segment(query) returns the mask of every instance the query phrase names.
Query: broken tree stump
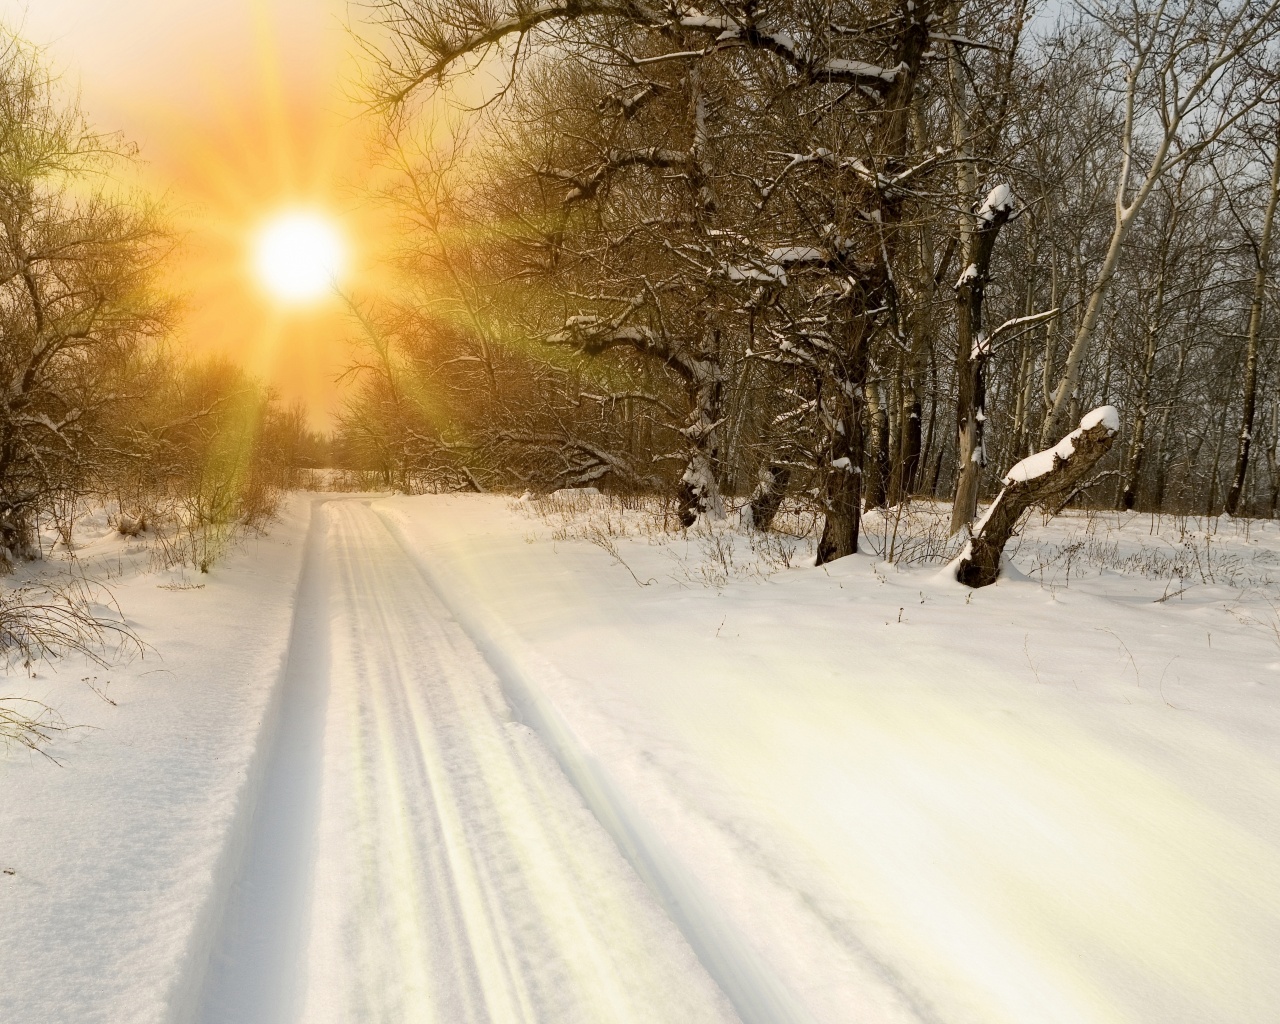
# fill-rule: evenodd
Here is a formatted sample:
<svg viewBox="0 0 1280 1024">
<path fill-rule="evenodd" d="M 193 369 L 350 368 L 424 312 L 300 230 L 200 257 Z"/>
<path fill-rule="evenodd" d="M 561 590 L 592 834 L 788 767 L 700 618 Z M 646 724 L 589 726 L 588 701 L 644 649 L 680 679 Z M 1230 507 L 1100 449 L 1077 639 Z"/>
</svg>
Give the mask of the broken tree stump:
<svg viewBox="0 0 1280 1024">
<path fill-rule="evenodd" d="M 1074 489 L 1110 449 L 1119 430 L 1119 414 L 1113 406 L 1104 406 L 1094 410 L 1081 419 L 1079 427 L 1051 448 L 1034 454 L 1016 464 L 1003 479 L 1004 487 L 983 516 L 974 524 L 970 539 L 956 569 L 956 580 L 977 589 L 992 584 L 998 579 L 1004 547 L 1016 531 L 1023 512 L 1034 506 L 1052 509 Z"/>
</svg>

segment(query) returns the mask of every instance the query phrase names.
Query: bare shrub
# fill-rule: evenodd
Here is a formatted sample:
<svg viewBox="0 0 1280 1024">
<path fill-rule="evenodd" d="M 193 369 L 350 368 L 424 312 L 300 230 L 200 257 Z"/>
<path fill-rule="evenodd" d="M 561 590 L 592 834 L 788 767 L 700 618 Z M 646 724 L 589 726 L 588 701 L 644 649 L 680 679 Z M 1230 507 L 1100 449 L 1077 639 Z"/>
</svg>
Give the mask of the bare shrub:
<svg viewBox="0 0 1280 1024">
<path fill-rule="evenodd" d="M 118 139 L 94 130 L 76 104 L 66 100 L 40 54 L 0 27 L 0 224 L 0 450 L 0 549 L 17 558 L 39 556 L 34 529 L 39 516 L 50 517 L 69 546 L 75 501 L 94 472 L 104 447 L 105 424 L 144 389 L 135 376 L 142 354 L 165 325 L 165 306 L 153 293 L 153 276 L 167 244 L 146 199 L 121 187 L 119 171 L 127 168 L 131 150 Z"/>
<path fill-rule="evenodd" d="M 116 518 L 115 528 L 121 536 L 135 538 L 145 533 L 147 529 L 147 516 L 144 510 L 134 515 L 122 512 Z"/>
<path fill-rule="evenodd" d="M 144 653 L 144 645 L 126 623 L 106 590 L 80 578 L 39 582 L 0 591 L 0 657 L 7 668 L 19 663 L 29 673 L 36 662 L 76 653 L 102 667 L 127 656 Z M 44 748 L 57 735 L 71 728 L 56 711 L 38 700 L 22 697 L 0 697 L 0 744 L 25 748 L 55 760 Z"/>
<path fill-rule="evenodd" d="M 950 533 L 951 507 L 942 503 L 928 500 L 903 501 L 896 507 L 867 513 L 864 537 L 871 552 L 887 562 L 904 565 L 921 564 L 943 564 L 955 557 L 962 543 Z"/>
<path fill-rule="evenodd" d="M 9 667 L 18 662 L 29 671 L 35 662 L 77 653 L 104 667 L 126 655 L 143 653 L 143 643 L 130 628 L 106 589 L 82 578 L 68 577 L 55 581 L 42 581 L 0 591 L 0 656 Z"/>
<path fill-rule="evenodd" d="M 279 409 L 269 391 L 240 368 L 221 360 L 195 363 L 162 359 L 152 370 L 151 397 L 145 409 L 132 409 L 126 419 L 109 424 L 115 456 L 99 470 L 98 498 L 120 509 L 116 529 L 129 536 L 148 529 L 154 534 L 159 562 L 166 567 L 189 565 L 205 573 L 221 557 L 240 529 L 261 529 L 276 513 L 282 488 L 293 482 L 298 452 L 314 446 L 296 410 Z"/>
<path fill-rule="evenodd" d="M 1067 587 L 1073 577 L 1077 579 L 1104 571 L 1156 580 L 1172 580 L 1182 584 L 1218 584 L 1231 587 L 1264 586 L 1275 582 L 1274 557 L 1267 549 L 1256 550 L 1250 560 L 1231 550 L 1210 531 L 1188 529 L 1185 517 L 1177 517 L 1183 523 L 1167 538 L 1154 523 L 1148 536 L 1139 541 L 1132 535 L 1125 536 L 1124 527 L 1113 515 L 1087 518 L 1084 530 L 1059 541 L 1033 535 L 1019 538 L 1009 555 L 1030 563 L 1029 574 L 1046 584 Z"/>
<path fill-rule="evenodd" d="M 58 733 L 66 731 L 68 726 L 57 712 L 40 702 L 29 698 L 0 697 L 0 743 L 7 749 L 18 746 L 54 759 L 43 749 Z"/>
<path fill-rule="evenodd" d="M 766 532 L 750 531 L 747 536 L 757 560 L 769 573 L 791 568 L 806 555 L 811 553 L 812 545 L 805 541 L 815 539 L 772 531 Z"/>
</svg>

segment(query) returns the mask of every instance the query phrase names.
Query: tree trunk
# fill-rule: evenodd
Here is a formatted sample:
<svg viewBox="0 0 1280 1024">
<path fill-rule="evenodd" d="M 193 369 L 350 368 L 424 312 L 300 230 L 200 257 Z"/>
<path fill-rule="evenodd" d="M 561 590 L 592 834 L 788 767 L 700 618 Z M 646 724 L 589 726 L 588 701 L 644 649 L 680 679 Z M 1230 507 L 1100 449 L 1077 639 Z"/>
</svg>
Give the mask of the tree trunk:
<svg viewBox="0 0 1280 1024">
<path fill-rule="evenodd" d="M 921 423 L 922 409 L 918 388 L 913 385 L 904 402 L 899 452 L 891 482 L 889 504 L 896 506 L 909 499 L 915 485 L 921 459 L 922 439 Z"/>
<path fill-rule="evenodd" d="M 900 422 L 895 449 L 888 499 L 890 505 L 896 506 L 908 499 L 916 486 L 922 458 L 922 396 L 932 347 L 934 301 L 938 283 L 932 224 L 927 220 L 919 226 L 917 244 L 917 283 L 918 301 L 912 303 L 909 315 L 911 346 L 906 362 L 899 416 Z M 925 154 L 921 146 L 927 135 L 923 113 L 924 96 L 917 94 L 911 108 L 911 122 L 916 145 L 916 159 L 923 159 Z"/>
<path fill-rule="evenodd" d="M 1016 530 L 1024 512 L 1036 505 L 1051 510 L 1060 507 L 1095 465 L 1111 448 L 1119 426 L 1118 414 L 1112 407 L 1102 407 L 1083 418 L 1080 426 L 1051 449 L 1037 453 L 1014 466 L 1004 480 L 1004 487 L 975 530 L 956 571 L 957 581 L 974 588 L 989 586 L 999 578 L 1003 549 Z"/>
<path fill-rule="evenodd" d="M 1223 458 L 1223 450 L 1226 438 L 1227 417 L 1229 410 L 1229 405 L 1224 401 L 1219 420 L 1211 472 L 1209 493 L 1206 502 L 1204 514 L 1208 517 L 1214 515 L 1218 507 L 1221 479 L 1220 480 Z"/>
<path fill-rule="evenodd" d="M 985 290 L 990 278 L 990 264 L 997 235 L 1013 214 L 1013 195 L 1006 190 L 1005 197 L 993 204 L 996 194 L 992 193 L 976 219 L 969 249 L 970 258 L 956 286 L 957 315 L 958 445 L 958 473 L 950 531 L 953 535 L 971 522 L 976 514 L 981 470 L 987 464 L 984 434 L 986 418 L 986 392 L 985 369 L 991 353 L 982 321 Z"/>
<path fill-rule="evenodd" d="M 695 364 L 690 397 L 692 407 L 689 422 L 682 432 L 689 441 L 691 448 L 688 462 L 677 491 L 677 514 L 682 525 L 687 528 L 692 526 L 701 514 L 718 520 L 724 518 L 724 506 L 719 484 L 720 463 L 719 436 L 723 398 L 723 373 L 718 356 L 720 334 L 717 330 L 714 334 L 714 351 L 708 353 Z"/>
<path fill-rule="evenodd" d="M 1277 449 L 1280 444 L 1280 433 L 1278 433 L 1278 422 L 1277 407 L 1273 402 L 1268 433 L 1268 443 L 1264 449 L 1267 461 L 1271 484 L 1270 497 L 1268 508 L 1268 515 L 1271 519 L 1276 517 L 1278 503 L 1280 503 L 1280 460 L 1278 456 Z"/>
<path fill-rule="evenodd" d="M 36 532 L 27 511 L 11 511 L 0 514 L 0 571 L 5 571 L 15 560 L 33 557 L 38 553 L 35 542 Z"/>
<path fill-rule="evenodd" d="M 1013 450 L 1020 456 L 1026 451 L 1027 435 L 1027 424 L 1031 395 L 1032 364 L 1031 349 L 1032 341 L 1029 336 L 1022 341 L 1015 401 L 1013 440 Z"/>
<path fill-rule="evenodd" d="M 870 444 L 867 451 L 865 479 L 865 509 L 882 508 L 886 503 L 889 468 L 889 432 L 887 415 L 881 403 L 879 389 L 875 384 L 868 383 L 866 407 Z"/>
<path fill-rule="evenodd" d="M 1269 194 L 1260 241 L 1255 251 L 1256 270 L 1247 336 L 1243 391 L 1243 411 L 1233 480 L 1226 501 L 1226 511 L 1233 516 L 1237 513 L 1248 468 L 1256 403 L 1258 348 L 1263 312 L 1272 228 L 1280 190 L 1280 135 L 1278 133 L 1274 152 Z"/>
<path fill-rule="evenodd" d="M 1146 348 L 1138 390 L 1136 411 L 1120 504 L 1126 510 L 1132 510 L 1135 504 L 1145 453 L 1146 426 L 1150 408 L 1150 390 L 1152 382 L 1163 308 L 1164 279 L 1163 274 L 1158 285 L 1153 323 L 1148 327 Z"/>
<path fill-rule="evenodd" d="M 751 498 L 749 506 L 753 528 L 763 533 L 769 530 L 785 496 L 792 472 L 789 467 L 773 464 L 762 469 L 759 483 Z"/>
<path fill-rule="evenodd" d="M 1170 416 L 1173 406 L 1178 400 L 1183 388 L 1189 351 L 1189 337 L 1198 337 L 1202 330 L 1202 325 L 1199 317 L 1190 326 L 1190 334 L 1182 337 L 1178 347 L 1178 355 L 1173 388 L 1160 414 L 1155 446 L 1156 456 L 1156 468 L 1151 505 L 1151 511 L 1164 512 L 1169 470 L 1170 454 L 1167 449 Z"/>
<path fill-rule="evenodd" d="M 856 337 L 839 368 L 829 379 L 832 386 L 822 398 L 821 407 L 828 424 L 828 462 L 824 480 L 825 522 L 817 552 L 816 564 L 820 565 L 856 553 L 860 523 L 864 439 L 863 435 L 866 364 L 865 339 Z"/>
</svg>

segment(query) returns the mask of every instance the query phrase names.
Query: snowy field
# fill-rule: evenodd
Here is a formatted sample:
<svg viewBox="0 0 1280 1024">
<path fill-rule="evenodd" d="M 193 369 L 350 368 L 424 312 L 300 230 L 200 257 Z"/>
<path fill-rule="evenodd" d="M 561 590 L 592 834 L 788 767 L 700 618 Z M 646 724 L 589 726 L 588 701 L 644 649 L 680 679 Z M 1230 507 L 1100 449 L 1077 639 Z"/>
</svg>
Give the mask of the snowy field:
<svg viewBox="0 0 1280 1024">
<path fill-rule="evenodd" d="M 1013 555 L 1026 576 L 971 593 L 924 560 L 898 569 L 869 554 L 814 569 L 804 540 L 752 545 L 730 532 L 674 539 L 603 499 L 519 503 L 460 497 L 383 502 L 473 636 L 483 638 L 517 703 L 547 737 L 601 816 L 623 840 L 745 1019 L 808 1021 L 1087 1022 L 1274 1021 L 1280 990 L 1280 645 L 1277 640 L 1276 525 L 1071 515 L 1031 530 Z M 947 556 L 929 522 L 897 524 L 908 557 Z M 870 521 L 866 547 L 893 543 L 893 523 Z"/>
<path fill-rule="evenodd" d="M 972 593 L 940 571 L 950 554 L 937 509 L 867 519 L 863 554 L 815 569 L 803 516 L 763 540 L 729 529 L 665 532 L 658 512 L 585 495 L 522 501 L 492 496 L 359 498 L 298 496 L 265 538 L 250 538 L 207 578 L 154 570 L 144 546 L 88 522 L 80 560 L 109 583 L 148 655 L 107 672 L 70 663 L 9 671 L 2 694 L 40 698 L 76 726 L 48 749 L 62 763 L 11 750 L 0 769 L 0 1021 L 463 1021 L 1112 1022 L 1275 1021 L 1280 997 L 1280 536 L 1276 524 L 1073 513 L 1029 529 L 1010 549 L 1017 573 Z"/>
</svg>

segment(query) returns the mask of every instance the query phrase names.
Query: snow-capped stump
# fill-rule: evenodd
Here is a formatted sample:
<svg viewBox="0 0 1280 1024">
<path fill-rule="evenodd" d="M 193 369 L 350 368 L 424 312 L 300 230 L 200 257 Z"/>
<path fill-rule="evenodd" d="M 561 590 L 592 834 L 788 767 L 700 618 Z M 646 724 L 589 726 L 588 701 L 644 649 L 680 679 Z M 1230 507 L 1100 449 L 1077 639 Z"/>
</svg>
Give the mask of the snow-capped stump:
<svg viewBox="0 0 1280 1024">
<path fill-rule="evenodd" d="M 958 563 L 956 579 L 965 585 L 976 588 L 993 584 L 998 577 L 1003 549 L 1016 530 L 1023 513 L 1030 507 L 1054 508 L 1061 503 L 1110 449 L 1119 430 L 1119 414 L 1113 406 L 1102 406 L 1083 417 L 1078 428 L 1049 449 L 1033 454 L 1014 465 L 1003 479 L 1004 487 L 985 514 L 974 524 L 970 540 Z"/>
</svg>

